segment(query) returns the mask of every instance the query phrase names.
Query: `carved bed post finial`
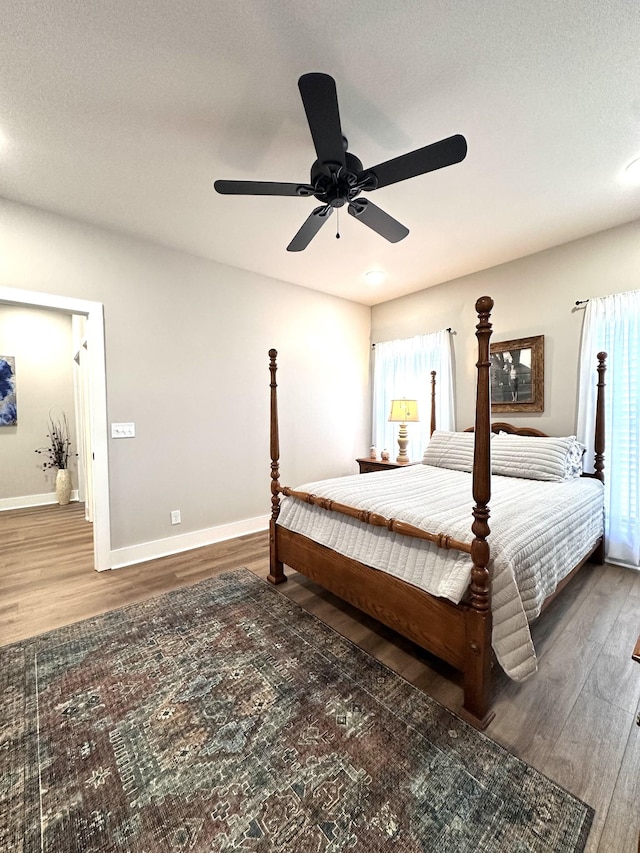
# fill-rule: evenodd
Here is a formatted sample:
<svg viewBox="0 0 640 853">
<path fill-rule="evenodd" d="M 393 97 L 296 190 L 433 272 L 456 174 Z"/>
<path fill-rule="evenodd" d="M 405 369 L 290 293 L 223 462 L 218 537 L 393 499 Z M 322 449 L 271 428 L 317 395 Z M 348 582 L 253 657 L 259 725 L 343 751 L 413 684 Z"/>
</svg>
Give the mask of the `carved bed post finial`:
<svg viewBox="0 0 640 853">
<path fill-rule="evenodd" d="M 436 428 L 436 371 L 432 369 L 431 374 L 431 410 L 430 431 L 430 435 L 432 435 Z"/>
<path fill-rule="evenodd" d="M 607 353 L 605 352 L 600 352 L 597 354 L 598 364 L 597 370 L 598 374 L 595 431 L 594 441 L 595 459 L 594 465 L 595 473 L 595 477 L 604 483 L 605 420 L 604 415 L 605 404 L 604 399 L 605 378 Z"/>
<path fill-rule="evenodd" d="M 270 444 L 271 466 L 271 493 L 270 548 L 270 572 L 267 579 L 276 585 L 288 579 L 284 574 L 282 562 L 278 560 L 277 554 L 275 525 L 280 511 L 280 497 L 281 487 L 279 481 L 280 474 L 279 469 L 279 436 L 276 375 L 277 369 L 277 353 L 276 349 L 269 349 L 270 367 Z"/>
<path fill-rule="evenodd" d="M 472 565 L 470 591 L 470 607 L 466 621 L 466 639 L 468 655 L 465 663 L 463 715 L 482 728 L 486 727 L 494 715 L 490 710 L 490 680 L 492 649 L 491 644 L 492 625 L 489 562 L 490 552 L 487 538 L 490 532 L 488 504 L 491 496 L 490 421 L 490 351 L 489 342 L 492 331 L 490 315 L 494 302 L 489 296 L 478 298 L 475 306 L 478 316 L 476 331 L 478 343 L 476 413 L 474 435 L 473 495 L 474 501 L 472 530 L 474 537 L 471 546 Z"/>
</svg>

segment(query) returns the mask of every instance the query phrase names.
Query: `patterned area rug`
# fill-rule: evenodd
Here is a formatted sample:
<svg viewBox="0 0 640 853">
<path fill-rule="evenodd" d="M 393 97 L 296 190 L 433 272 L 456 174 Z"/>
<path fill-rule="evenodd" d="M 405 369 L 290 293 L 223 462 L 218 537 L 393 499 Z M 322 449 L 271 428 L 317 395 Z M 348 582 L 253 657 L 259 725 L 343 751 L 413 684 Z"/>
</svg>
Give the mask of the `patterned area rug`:
<svg viewBox="0 0 640 853">
<path fill-rule="evenodd" d="M 0 649 L 3 800 L 0 804 L 0 850 L 51 853 L 249 851 L 293 853 L 468 851 L 583 851 L 593 816 L 593 810 L 457 718 L 248 571 L 243 569 Z"/>
</svg>

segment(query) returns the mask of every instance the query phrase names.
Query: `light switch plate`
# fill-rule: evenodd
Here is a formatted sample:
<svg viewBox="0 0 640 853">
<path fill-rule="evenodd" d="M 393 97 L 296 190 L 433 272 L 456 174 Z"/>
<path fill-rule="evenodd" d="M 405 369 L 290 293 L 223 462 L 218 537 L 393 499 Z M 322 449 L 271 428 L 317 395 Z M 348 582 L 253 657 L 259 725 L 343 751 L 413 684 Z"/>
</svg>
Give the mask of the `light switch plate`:
<svg viewBox="0 0 640 853">
<path fill-rule="evenodd" d="M 111 438 L 128 438 L 135 437 L 135 423 L 111 423 Z"/>
</svg>

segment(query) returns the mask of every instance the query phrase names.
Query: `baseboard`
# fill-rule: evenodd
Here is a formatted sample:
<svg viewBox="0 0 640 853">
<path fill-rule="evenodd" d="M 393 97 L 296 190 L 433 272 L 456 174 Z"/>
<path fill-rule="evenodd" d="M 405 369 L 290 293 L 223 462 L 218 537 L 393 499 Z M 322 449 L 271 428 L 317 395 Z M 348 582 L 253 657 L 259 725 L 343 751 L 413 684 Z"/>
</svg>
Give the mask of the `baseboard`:
<svg viewBox="0 0 640 853">
<path fill-rule="evenodd" d="M 58 503 L 55 492 L 47 493 L 0 499 L 0 511 L 25 508 L 48 505 Z M 78 490 L 72 490 L 71 497 L 71 502 L 78 502 Z"/>
<path fill-rule="evenodd" d="M 192 532 L 172 537 L 118 549 L 112 550 L 110 557 L 110 565 L 112 569 L 120 568 L 201 547 L 256 532 L 267 530 L 270 516 L 266 515 Z"/>
</svg>

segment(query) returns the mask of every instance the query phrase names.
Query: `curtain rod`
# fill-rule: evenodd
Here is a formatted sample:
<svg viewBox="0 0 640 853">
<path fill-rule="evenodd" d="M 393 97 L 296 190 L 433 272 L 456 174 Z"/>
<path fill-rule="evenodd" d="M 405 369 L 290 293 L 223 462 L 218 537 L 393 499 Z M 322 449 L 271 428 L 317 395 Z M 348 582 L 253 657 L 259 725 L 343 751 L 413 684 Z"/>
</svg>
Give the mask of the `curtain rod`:
<svg viewBox="0 0 640 853">
<path fill-rule="evenodd" d="M 446 331 L 450 333 L 455 333 L 451 326 L 443 330 Z M 372 343 L 370 347 L 375 348 L 376 344 L 377 343 Z M 433 334 L 431 333 L 426 333 L 429 334 Z"/>
<path fill-rule="evenodd" d="M 590 300 L 588 299 L 584 299 L 586 300 L 577 300 L 575 303 L 576 307 L 577 306 L 588 303 Z"/>
</svg>

